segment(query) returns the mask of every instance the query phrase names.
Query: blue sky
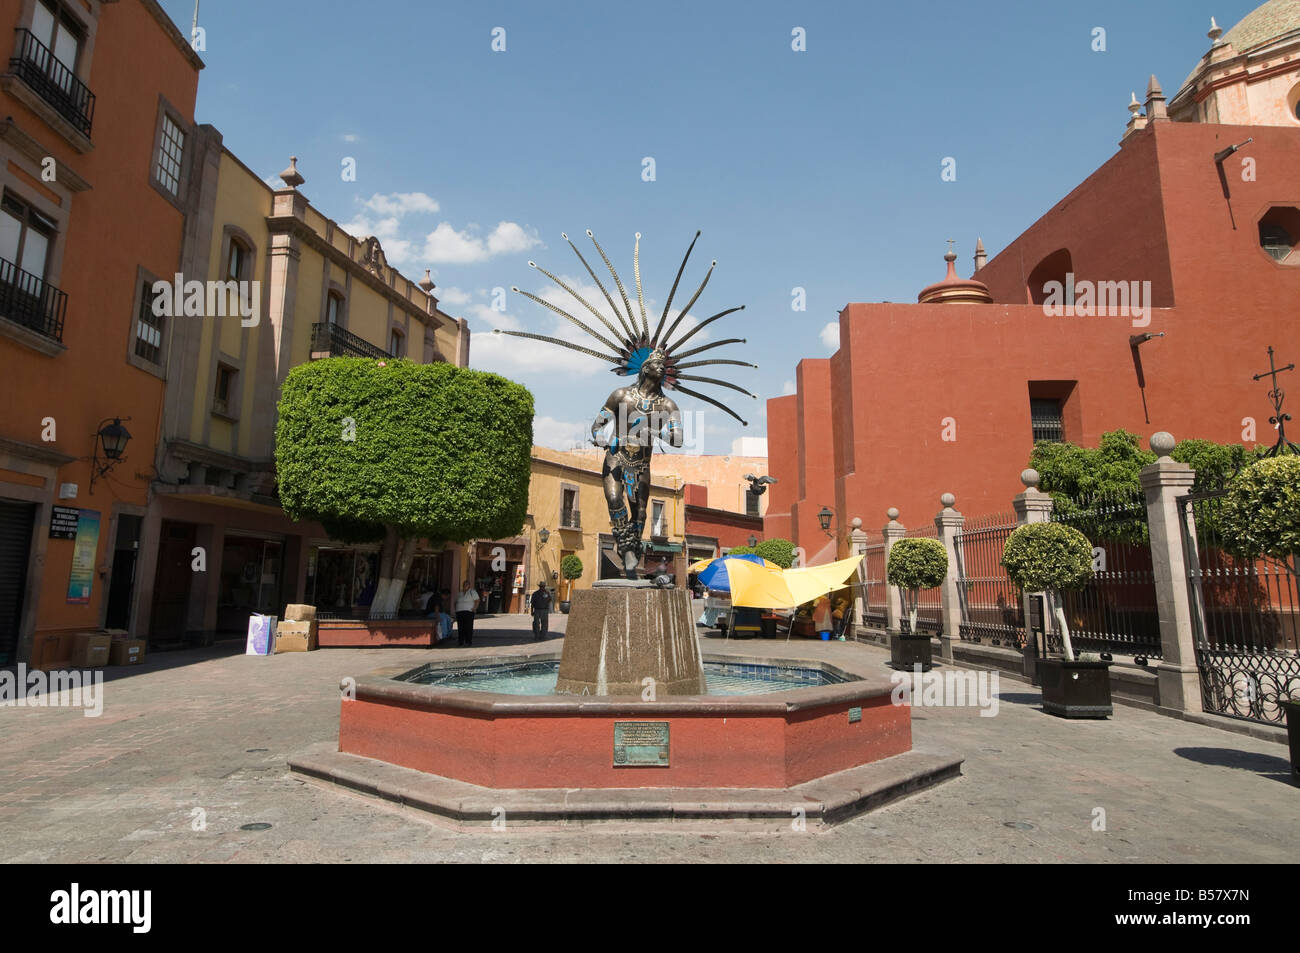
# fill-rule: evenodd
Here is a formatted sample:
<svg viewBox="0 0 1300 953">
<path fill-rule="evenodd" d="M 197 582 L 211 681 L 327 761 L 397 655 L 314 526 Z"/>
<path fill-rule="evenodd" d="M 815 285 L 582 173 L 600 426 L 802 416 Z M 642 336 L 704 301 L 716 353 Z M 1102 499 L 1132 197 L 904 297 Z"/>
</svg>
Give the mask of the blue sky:
<svg viewBox="0 0 1300 953">
<path fill-rule="evenodd" d="M 1256 2 L 969 3 L 952 0 L 890 4 L 788 2 L 526 3 L 321 0 L 295 5 L 245 0 L 204 0 L 198 21 L 207 33 L 197 112 L 250 167 L 271 178 L 296 154 L 313 204 L 342 224 L 379 235 L 390 260 L 414 279 L 431 267 L 444 309 L 471 322 L 471 364 L 526 383 L 537 399 L 537 442 L 560 446 L 579 435 L 619 379 L 598 362 L 550 346 L 488 335 L 492 326 L 556 333 L 552 314 L 511 293 L 504 313 L 492 310 L 493 289 L 518 285 L 560 303 L 567 297 L 526 264 L 530 257 L 559 276 L 589 279 L 560 236 L 565 231 L 588 253 L 584 229 L 592 229 L 630 286 L 634 232 L 642 232 L 641 267 L 648 309 L 658 315 L 686 246 L 698 228 L 703 232 L 673 307 L 684 305 L 713 258 L 719 265 L 685 325 L 736 304 L 748 306 L 692 339 L 749 338 L 713 353 L 759 363 L 760 369 L 709 368 L 759 394 L 759 402 L 705 385 L 700 390 L 731 396 L 749 428 L 684 395 L 693 452 L 729 453 L 733 437 L 766 435 L 765 399 L 790 391 L 799 358 L 829 356 L 827 325 L 849 301 L 908 301 L 942 274 L 946 238 L 955 239 L 960 274 L 968 275 L 977 234 L 992 256 L 1117 150 L 1131 91 L 1141 100 L 1152 72 L 1170 97 L 1207 48 L 1210 15 L 1227 31 Z M 161 0 L 175 21 L 188 33 L 194 0 Z M 957 181 L 940 180 L 944 157 L 956 158 Z M 1106 52 L 1092 51 L 1094 27 L 1105 28 Z M 806 289 L 806 311 L 791 310 L 794 288 Z M 805 30 L 806 51 L 792 50 L 794 28 Z M 342 163 L 355 158 L 356 181 L 343 181 Z M 496 27 L 504 28 L 505 51 L 491 49 Z M 654 158 L 654 181 L 643 180 L 644 158 Z"/>
</svg>

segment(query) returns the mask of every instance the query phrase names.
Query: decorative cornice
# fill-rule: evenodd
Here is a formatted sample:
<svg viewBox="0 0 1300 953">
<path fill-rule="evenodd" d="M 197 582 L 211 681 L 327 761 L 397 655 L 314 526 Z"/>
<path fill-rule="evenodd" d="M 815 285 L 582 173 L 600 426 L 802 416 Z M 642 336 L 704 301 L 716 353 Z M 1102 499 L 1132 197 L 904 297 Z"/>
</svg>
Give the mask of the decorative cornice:
<svg viewBox="0 0 1300 953">
<path fill-rule="evenodd" d="M 62 453 L 47 447 L 32 444 L 0 436 L 0 452 L 14 455 L 41 464 L 53 466 L 62 466 L 74 462 L 77 458 Z"/>
<path fill-rule="evenodd" d="M 183 440 L 172 439 L 165 441 L 165 451 L 178 459 L 226 470 L 254 473 L 274 471 L 274 464 L 272 460 L 256 460 L 215 450 L 209 447 Z"/>
<path fill-rule="evenodd" d="M 93 186 L 70 167 L 53 156 L 53 152 L 20 127 L 12 116 L 0 121 L 0 138 L 11 143 L 16 149 L 38 164 L 48 157 L 54 157 L 56 165 L 56 183 L 62 185 L 74 192 L 90 190 Z"/>
<path fill-rule="evenodd" d="M 191 46 L 179 29 L 156 0 L 141 0 L 146 9 L 163 30 L 168 37 L 196 70 L 202 70 L 206 65 Z"/>
</svg>

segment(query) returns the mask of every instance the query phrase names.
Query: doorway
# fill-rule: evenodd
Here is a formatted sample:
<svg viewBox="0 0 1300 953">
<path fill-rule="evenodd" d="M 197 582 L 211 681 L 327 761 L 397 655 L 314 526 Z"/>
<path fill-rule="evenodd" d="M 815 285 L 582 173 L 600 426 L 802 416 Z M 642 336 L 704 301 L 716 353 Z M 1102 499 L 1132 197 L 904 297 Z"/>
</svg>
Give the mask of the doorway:
<svg viewBox="0 0 1300 953">
<path fill-rule="evenodd" d="M 0 666 L 15 662 L 24 605 L 24 596 L 36 504 L 5 499 L 0 501 Z"/>
<path fill-rule="evenodd" d="M 134 591 L 135 574 L 142 521 L 142 517 L 128 514 L 119 514 L 111 568 L 111 577 L 105 619 L 105 628 L 129 630 L 132 595 Z"/>
</svg>

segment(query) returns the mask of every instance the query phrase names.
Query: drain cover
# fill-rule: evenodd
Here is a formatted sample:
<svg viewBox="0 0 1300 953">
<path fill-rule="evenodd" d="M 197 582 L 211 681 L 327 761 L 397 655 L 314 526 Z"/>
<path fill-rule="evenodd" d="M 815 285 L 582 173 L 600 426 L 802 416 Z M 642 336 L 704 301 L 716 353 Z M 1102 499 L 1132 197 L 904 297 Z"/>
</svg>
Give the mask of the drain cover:
<svg viewBox="0 0 1300 953">
<path fill-rule="evenodd" d="M 247 831 L 263 831 L 271 828 L 272 824 L 265 822 L 256 822 L 245 824 L 240 826 L 240 830 Z"/>
<path fill-rule="evenodd" d="M 1010 821 L 1003 823 L 1003 826 L 1020 831 L 1030 831 L 1035 829 L 1033 825 L 1022 821 Z"/>
<path fill-rule="evenodd" d="M 253 748 L 251 749 L 246 749 L 246 753 L 258 753 L 270 751 L 268 748 Z"/>
</svg>

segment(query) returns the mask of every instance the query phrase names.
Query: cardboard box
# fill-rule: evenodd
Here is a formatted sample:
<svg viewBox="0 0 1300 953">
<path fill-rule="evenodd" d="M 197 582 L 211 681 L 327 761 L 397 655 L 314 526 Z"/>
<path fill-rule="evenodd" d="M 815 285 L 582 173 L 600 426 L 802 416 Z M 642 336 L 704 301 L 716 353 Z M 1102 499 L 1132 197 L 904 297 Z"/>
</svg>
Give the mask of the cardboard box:
<svg viewBox="0 0 1300 953">
<path fill-rule="evenodd" d="M 46 671 L 71 668 L 75 637 L 73 633 L 65 632 L 35 633 L 33 640 L 32 660 L 29 669 Z"/>
<path fill-rule="evenodd" d="M 146 653 L 146 641 L 141 639 L 113 639 L 109 654 L 109 665 L 133 665 L 142 663 Z"/>
<path fill-rule="evenodd" d="M 312 605 L 298 604 L 290 604 L 286 606 L 283 618 L 287 621 L 307 621 L 312 622 L 316 621 L 316 607 Z"/>
<path fill-rule="evenodd" d="M 100 667 L 108 664 L 112 639 L 108 634 L 86 633 L 77 633 L 74 638 L 72 666 L 81 668 Z"/>
<path fill-rule="evenodd" d="M 275 653 L 315 651 L 318 647 L 318 627 L 316 621 L 281 621 L 277 627 L 275 646 Z"/>
</svg>

